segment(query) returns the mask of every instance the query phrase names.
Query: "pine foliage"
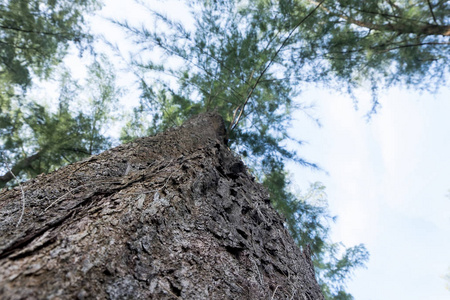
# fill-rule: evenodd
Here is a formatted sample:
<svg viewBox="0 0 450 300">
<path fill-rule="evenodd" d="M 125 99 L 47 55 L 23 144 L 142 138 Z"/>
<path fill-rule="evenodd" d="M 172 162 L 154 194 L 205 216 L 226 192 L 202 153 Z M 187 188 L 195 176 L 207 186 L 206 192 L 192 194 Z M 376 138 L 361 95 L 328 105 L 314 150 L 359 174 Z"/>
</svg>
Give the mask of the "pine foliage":
<svg viewBox="0 0 450 300">
<path fill-rule="evenodd" d="M 364 83 L 368 83 L 372 89 L 373 100 L 371 113 L 375 113 L 379 105 L 377 96 L 380 88 L 400 84 L 410 87 L 433 91 L 446 84 L 446 79 L 450 70 L 450 3 L 446 1 L 437 1 L 401 0 L 397 1 L 383 0 L 364 1 L 350 0 L 287 0 L 269 1 L 251 1 L 251 9 L 260 20 L 260 27 L 262 31 L 277 28 L 284 32 L 288 32 L 293 24 L 299 20 L 306 10 L 319 6 L 318 10 L 305 23 L 305 30 L 299 30 L 292 35 L 293 50 L 290 54 L 293 67 L 299 70 L 312 71 L 319 81 L 331 83 L 334 89 L 341 87 L 350 91 Z"/>
<path fill-rule="evenodd" d="M 47 173 L 66 164 L 77 161 L 107 149 L 111 146 L 111 140 L 106 133 L 114 117 L 120 90 L 115 84 L 115 77 L 106 60 L 102 59 L 93 63 L 88 69 L 88 79 L 84 84 L 80 84 L 71 78 L 67 70 L 60 75 L 60 90 L 56 108 L 49 103 L 45 104 L 45 99 L 34 98 L 25 95 L 12 98 L 4 98 L 1 104 L 0 117 L 0 150 L 3 154 L 0 158 L 1 168 L 3 175 L 0 176 L 0 187 L 4 187 L 14 176 L 5 167 L 9 165 L 14 175 L 23 178 L 31 178 L 42 173 Z"/>
<path fill-rule="evenodd" d="M 11 85 L 17 85 L 24 88 L 30 85 L 33 75 L 48 77 L 54 66 L 58 64 L 64 56 L 70 42 L 78 45 L 82 48 L 86 47 L 91 38 L 83 28 L 84 19 L 87 13 L 92 11 L 99 7 L 97 0 L 76 0 L 72 1 L 40 0 L 1 0 L 0 5 L 0 92 L 10 92 Z"/>
<path fill-rule="evenodd" d="M 39 79 L 49 79 L 53 71 L 60 63 L 70 45 L 77 45 L 81 51 L 89 46 L 92 39 L 85 27 L 85 16 L 101 6 L 96 0 L 78 0 L 72 1 L 58 0 L 2 0 L 0 4 L 0 169 L 0 187 L 5 186 L 16 174 L 18 178 L 29 178 L 41 173 L 50 171 L 63 164 L 77 160 L 94 152 L 94 148 L 105 149 L 94 143 L 103 145 L 106 141 L 99 139 L 95 143 L 91 124 L 94 117 L 72 110 L 70 103 L 76 95 L 77 85 L 70 80 L 68 73 L 61 75 L 61 92 L 56 111 L 52 111 L 44 99 L 32 99 L 28 93 L 33 81 Z M 92 147 L 86 148 L 88 132 L 91 132 L 90 141 Z M 5 167 L 10 166 L 12 173 Z M 94 69 L 90 69 L 93 76 Z"/>
</svg>

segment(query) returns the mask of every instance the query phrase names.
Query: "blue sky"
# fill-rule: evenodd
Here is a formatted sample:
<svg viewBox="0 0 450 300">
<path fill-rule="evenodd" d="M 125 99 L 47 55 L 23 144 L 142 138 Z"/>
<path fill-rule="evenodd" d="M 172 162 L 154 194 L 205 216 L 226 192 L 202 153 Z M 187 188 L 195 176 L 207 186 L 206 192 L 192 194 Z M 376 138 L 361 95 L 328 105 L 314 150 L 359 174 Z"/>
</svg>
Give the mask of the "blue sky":
<svg viewBox="0 0 450 300">
<path fill-rule="evenodd" d="M 450 200 L 447 195 L 450 188 L 450 90 L 444 87 L 439 94 L 433 95 L 400 89 L 390 89 L 381 96 L 382 109 L 368 123 L 364 117 L 366 109 L 355 111 L 350 98 L 327 91 L 310 90 L 301 97 L 316 102 L 316 113 L 323 125 L 321 129 L 300 116 L 292 132 L 309 143 L 299 150 L 303 156 L 319 163 L 329 174 L 291 166 L 296 184 L 305 188 L 308 182 L 321 181 L 326 186 L 331 211 L 339 217 L 335 226 L 333 237 L 349 246 L 364 242 L 371 254 L 367 269 L 357 271 L 348 289 L 357 299 L 449 299 L 450 295 L 441 276 L 445 274 L 450 266 Z M 369 102 L 369 96 L 360 93 L 361 106 Z"/>
<path fill-rule="evenodd" d="M 314 113 L 321 121 L 322 127 L 318 127 L 301 112 L 297 113 L 292 132 L 294 136 L 308 143 L 298 150 L 302 156 L 311 161 L 319 163 L 327 172 L 312 171 L 303 167 L 290 165 L 295 185 L 305 190 L 311 182 L 320 181 L 326 186 L 331 211 L 339 217 L 333 228 L 333 240 L 343 242 L 347 247 L 364 242 L 371 254 L 367 269 L 358 270 L 347 287 L 357 300 L 416 299 L 426 299 L 441 300 L 450 299 L 450 291 L 445 289 L 445 281 L 441 278 L 450 268 L 450 198 L 446 196 L 450 188 L 450 88 L 442 87 L 440 93 L 434 95 L 396 88 L 382 92 L 380 96 L 382 108 L 368 123 L 364 117 L 368 110 L 370 96 L 363 90 L 359 91 L 360 109 L 356 112 L 350 97 L 312 87 L 299 96 L 299 100 L 317 104 Z M 149 20 L 149 14 L 128 1 L 109 0 L 101 15 L 107 17 L 126 18 L 133 23 Z M 130 45 L 116 28 L 100 18 L 93 19 L 95 31 L 113 39 L 126 50 Z M 175 1 L 145 1 L 154 4 L 155 9 L 163 11 L 170 10 L 170 15 L 185 19 L 187 11 Z M 125 79 L 121 81 L 129 86 Z"/>
</svg>

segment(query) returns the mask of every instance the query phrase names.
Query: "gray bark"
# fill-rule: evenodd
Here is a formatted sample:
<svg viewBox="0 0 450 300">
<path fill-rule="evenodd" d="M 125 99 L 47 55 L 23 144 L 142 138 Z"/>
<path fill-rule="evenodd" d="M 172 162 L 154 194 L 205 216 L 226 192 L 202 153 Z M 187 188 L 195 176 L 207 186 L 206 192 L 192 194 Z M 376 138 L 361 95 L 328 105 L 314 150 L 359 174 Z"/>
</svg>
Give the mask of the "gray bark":
<svg viewBox="0 0 450 300">
<path fill-rule="evenodd" d="M 283 220 L 272 207 L 267 193 L 247 171 L 244 165 L 226 146 L 224 121 L 216 114 L 209 113 L 195 117 L 179 127 L 152 137 L 144 138 L 125 144 L 83 161 L 67 166 L 47 175 L 42 175 L 22 185 L 26 196 L 26 212 L 20 227 L 15 227 L 21 212 L 21 192 L 19 188 L 0 192 L 0 299 L 300 299 L 304 300 L 323 299 L 316 281 L 308 251 L 302 252 L 295 244 L 283 225 Z"/>
</svg>

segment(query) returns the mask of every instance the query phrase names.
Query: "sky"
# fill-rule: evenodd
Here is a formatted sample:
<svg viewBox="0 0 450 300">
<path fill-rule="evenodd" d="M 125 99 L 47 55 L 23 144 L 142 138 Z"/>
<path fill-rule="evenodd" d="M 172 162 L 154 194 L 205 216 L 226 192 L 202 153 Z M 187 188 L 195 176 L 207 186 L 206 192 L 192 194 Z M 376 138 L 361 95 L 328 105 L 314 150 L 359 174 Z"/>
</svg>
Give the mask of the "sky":
<svg viewBox="0 0 450 300">
<path fill-rule="evenodd" d="M 450 271 L 450 145 L 450 87 L 443 87 L 438 94 L 395 88 L 380 93 L 381 110 L 368 122 L 365 117 L 370 103 L 370 95 L 362 89 L 358 93 L 360 107 L 356 111 L 350 96 L 312 87 L 299 96 L 299 101 L 315 104 L 314 114 L 323 125 L 319 127 L 301 112 L 296 113 L 291 133 L 294 137 L 307 142 L 297 151 L 307 160 L 318 163 L 326 172 L 316 171 L 294 165 L 289 165 L 294 184 L 305 191 L 312 182 L 320 181 L 325 184 L 331 212 L 339 218 L 333 226 L 333 241 L 341 241 L 348 247 L 364 242 L 370 253 L 370 258 L 366 269 L 357 270 L 347 289 L 357 300 L 416 299 L 450 300 L 450 294 L 442 277 Z M 103 18 L 126 19 L 135 24 L 144 21 L 150 24 L 148 12 L 134 5 L 132 1 L 108 0 L 100 15 L 92 19 L 94 30 L 117 43 L 125 52 L 133 47 L 119 30 Z M 158 11 L 170 11 L 171 16 L 184 19 L 189 12 L 176 1 L 147 1 Z M 137 102 L 137 93 L 135 98 L 128 96 L 126 105 Z M 126 77 L 119 78 L 124 85 L 131 86 Z M 74 59 L 72 64 L 79 64 Z"/>
<path fill-rule="evenodd" d="M 320 181 L 326 186 L 330 209 L 339 218 L 333 229 L 333 239 L 349 246 L 364 243 L 371 254 L 367 269 L 356 270 L 353 281 L 348 284 L 348 290 L 358 299 L 366 300 L 397 299 L 450 299 L 450 291 L 445 289 L 445 282 L 442 278 L 450 266 L 450 200 L 448 196 L 450 188 L 450 89 L 444 87 L 437 95 L 402 89 L 391 89 L 381 96 L 382 109 L 368 123 L 365 117 L 366 110 L 361 108 L 356 112 L 349 97 L 326 91 L 311 90 L 301 96 L 316 103 L 316 115 L 322 121 L 321 129 L 299 116 L 293 127 L 292 133 L 309 142 L 299 150 L 303 156 L 321 165 L 327 173 L 307 170 L 294 166 L 290 166 L 297 185 L 305 189 L 309 182 Z M 360 100 L 369 103 L 369 96 L 361 95 Z"/>
</svg>

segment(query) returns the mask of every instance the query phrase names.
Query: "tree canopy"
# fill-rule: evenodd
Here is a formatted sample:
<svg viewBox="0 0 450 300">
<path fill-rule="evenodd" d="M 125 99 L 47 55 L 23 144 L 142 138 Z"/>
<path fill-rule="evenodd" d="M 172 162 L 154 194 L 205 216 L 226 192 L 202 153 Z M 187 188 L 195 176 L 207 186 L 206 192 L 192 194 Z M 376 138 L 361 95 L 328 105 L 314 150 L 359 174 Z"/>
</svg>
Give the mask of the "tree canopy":
<svg viewBox="0 0 450 300">
<path fill-rule="evenodd" d="M 43 76 L 48 76 L 54 66 L 58 64 L 65 54 L 70 42 L 83 47 L 89 41 L 90 37 L 83 27 L 85 15 L 100 6 L 96 0 L 76 0 L 72 1 L 40 0 L 1 0 L 0 5 L 0 81 L 2 94 L 9 85 L 18 85 L 25 88 L 31 83 L 32 75 Z"/>
<path fill-rule="evenodd" d="M 258 19 L 262 31 L 278 30 L 282 33 L 291 32 L 292 46 L 289 59 L 302 76 L 311 72 L 315 80 L 337 80 L 339 85 L 343 85 L 350 90 L 358 86 L 364 81 L 370 83 L 374 94 L 372 113 L 376 111 L 378 104 L 376 92 L 378 88 L 400 83 L 410 87 L 432 90 L 444 85 L 449 72 L 450 44 L 450 3 L 446 1 L 410 1 L 402 0 L 398 1 L 382 0 L 366 1 L 344 0 L 325 0 L 321 1 L 309 0 L 288 0 L 268 1 L 253 1 L 247 10 Z M 314 8 L 319 8 L 304 23 L 304 27 L 292 32 L 292 30 L 302 19 L 305 13 Z"/>
<path fill-rule="evenodd" d="M 93 153 L 93 149 L 106 149 L 96 145 L 87 149 L 83 146 L 90 140 L 92 145 L 95 132 L 90 124 L 95 124 L 96 116 L 73 112 L 70 102 L 73 102 L 79 88 L 70 78 L 70 74 L 64 71 L 60 78 L 61 90 L 57 111 L 53 113 L 49 106 L 44 104 L 45 99 L 32 99 L 27 93 L 33 79 L 48 79 L 54 68 L 59 65 L 71 42 L 83 49 L 89 45 L 91 38 L 84 26 L 86 15 L 100 6 L 96 0 L 56 1 L 52 0 L 44 1 L 24 0 L 6 1 L 0 1 L 0 139 L 1 163 L 0 188 L 13 179 L 13 175 L 29 177 L 52 170 L 65 162 L 71 162 Z M 99 63 L 92 65 L 90 70 L 91 78 L 96 77 L 100 80 L 92 85 L 92 92 L 107 93 L 102 89 L 111 74 L 103 71 Z M 92 106 L 102 111 L 106 108 L 93 101 Z M 12 173 L 7 169 L 8 164 Z M 100 145 L 105 142 L 99 140 Z M 86 137 L 90 134 L 91 138 Z"/>
<path fill-rule="evenodd" d="M 111 140 L 106 131 L 114 117 L 120 92 L 115 83 L 115 76 L 105 59 L 100 59 L 88 67 L 88 77 L 86 82 L 81 84 L 71 78 L 70 74 L 66 71 L 62 72 L 59 80 L 60 90 L 56 108 L 44 99 L 17 96 L 17 101 L 12 102 L 9 106 L 3 107 L 2 116 L 0 143 L 2 154 L 0 160 L 3 164 L 4 173 L 0 176 L 0 187 L 4 186 L 13 179 L 14 175 L 30 178 L 42 173 L 48 173 L 65 164 L 71 163 L 100 152 L 107 149 L 111 146 Z M 4 167 L 9 165 L 10 170 Z"/>
</svg>

